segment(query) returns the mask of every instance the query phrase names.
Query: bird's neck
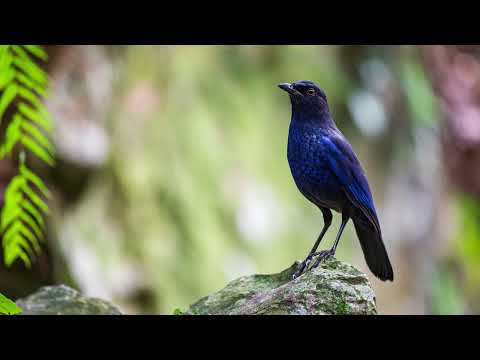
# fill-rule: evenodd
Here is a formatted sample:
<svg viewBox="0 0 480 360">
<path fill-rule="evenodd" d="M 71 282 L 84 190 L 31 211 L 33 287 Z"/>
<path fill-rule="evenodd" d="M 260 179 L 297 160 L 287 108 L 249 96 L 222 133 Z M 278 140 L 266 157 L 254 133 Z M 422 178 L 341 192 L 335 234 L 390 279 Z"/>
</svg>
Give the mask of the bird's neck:
<svg viewBox="0 0 480 360">
<path fill-rule="evenodd" d="M 300 110 L 295 108 L 293 105 L 292 110 L 292 121 L 299 123 L 311 124 L 322 127 L 336 127 L 331 117 L 330 113 L 328 109 L 321 109 L 323 110 L 313 108 L 309 109 L 304 108 Z"/>
</svg>

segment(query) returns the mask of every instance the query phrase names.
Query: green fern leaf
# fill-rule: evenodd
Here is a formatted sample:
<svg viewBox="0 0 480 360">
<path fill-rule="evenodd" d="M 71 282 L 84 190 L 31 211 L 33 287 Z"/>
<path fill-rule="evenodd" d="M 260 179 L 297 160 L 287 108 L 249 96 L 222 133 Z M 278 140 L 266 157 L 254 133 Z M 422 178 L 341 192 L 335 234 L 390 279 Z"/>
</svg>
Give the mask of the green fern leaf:
<svg viewBox="0 0 480 360">
<path fill-rule="evenodd" d="M 36 223 L 31 215 L 26 212 L 21 212 L 19 218 L 31 228 L 35 234 L 37 238 L 42 239 L 43 239 L 43 234 L 40 228 Z"/>
<path fill-rule="evenodd" d="M 21 135 L 22 135 L 20 130 L 21 124 L 21 119 L 15 118 L 9 125 L 6 131 L 5 142 L 2 146 L 2 153 L 5 155 L 10 154 L 13 148 L 21 139 Z"/>
<path fill-rule="evenodd" d="M 0 64 L 1 68 L 7 70 L 7 69 L 10 70 L 11 63 L 12 61 L 12 57 L 8 50 L 9 50 L 9 46 L 7 45 L 0 45 Z"/>
<path fill-rule="evenodd" d="M 13 64 L 34 80 L 38 82 L 41 85 L 46 86 L 47 82 L 48 82 L 46 73 L 33 61 L 32 62 L 27 53 L 18 45 L 13 45 L 12 48 L 18 56 L 13 56 Z"/>
<path fill-rule="evenodd" d="M 21 137 L 21 143 L 29 150 L 38 157 L 48 164 L 48 165 L 53 166 L 55 165 L 55 161 L 51 155 L 28 136 L 25 135 Z"/>
<path fill-rule="evenodd" d="M 37 45 L 24 45 L 24 48 L 37 57 L 44 61 L 48 60 L 48 55 L 44 50 L 44 49 Z"/>
<path fill-rule="evenodd" d="M 25 149 L 30 154 L 42 160 L 50 166 L 54 166 L 55 149 L 48 136 L 51 136 L 53 128 L 50 116 L 40 97 L 44 98 L 49 94 L 46 90 L 48 82 L 48 77 L 46 73 L 37 63 L 35 59 L 47 60 L 48 56 L 41 46 L 35 45 L 0 45 L 0 121 L 10 120 L 6 129 L 4 141 L 0 146 L 0 159 L 13 153 L 14 147 L 21 147 L 19 162 L 19 174 L 12 179 L 5 190 L 4 205 L 0 215 L 0 234 L 3 238 L 4 256 L 5 265 L 10 266 L 17 259 L 21 259 L 28 268 L 41 250 L 40 243 L 43 239 L 46 227 L 44 218 L 49 212 L 48 206 L 42 197 L 49 199 L 50 192 L 42 180 L 31 170 L 25 164 Z M 16 106 L 11 119 L 4 119 L 7 110 Z"/>
<path fill-rule="evenodd" d="M 10 182 L 6 189 L 5 194 L 5 203 L 4 208 L 8 208 L 10 205 L 15 204 L 19 199 L 21 195 L 19 192 L 23 187 L 26 183 L 26 179 L 24 177 L 16 175 Z"/>
<path fill-rule="evenodd" d="M 36 256 L 34 251 L 28 241 L 22 236 L 20 232 L 22 228 L 20 227 L 18 232 L 13 235 L 12 237 L 7 240 L 5 240 L 7 249 L 9 245 L 14 245 L 15 247 L 19 247 L 28 255 L 29 259 L 35 259 Z"/>
<path fill-rule="evenodd" d="M 45 223 L 41 214 L 29 201 L 21 201 L 21 206 L 25 211 L 29 212 L 42 229 L 45 229 Z"/>
<path fill-rule="evenodd" d="M 21 208 L 14 206 L 16 207 L 5 208 L 5 213 L 2 217 L 1 224 L 1 228 L 2 232 L 3 232 L 19 217 L 22 212 Z"/>
<path fill-rule="evenodd" d="M 35 174 L 23 163 L 20 166 L 19 171 L 20 169 L 20 174 L 27 180 L 31 182 L 42 192 L 45 197 L 50 198 L 51 194 L 50 192 L 42 180 Z"/>
<path fill-rule="evenodd" d="M 1 98 L 0 99 L 0 122 L 7 108 L 13 101 L 17 95 L 17 86 L 14 84 L 10 84 L 4 91 Z"/>
<path fill-rule="evenodd" d="M 20 233 L 28 240 L 30 244 L 32 244 L 34 250 L 37 255 L 39 255 L 41 252 L 41 248 L 38 239 L 28 228 L 24 226 L 24 227 L 20 229 Z"/>
<path fill-rule="evenodd" d="M 16 73 L 16 76 L 14 73 L 14 76 L 18 82 L 25 86 L 26 87 L 36 92 L 43 97 L 46 97 L 47 94 L 45 88 L 31 80 L 31 79 L 22 73 Z"/>
<path fill-rule="evenodd" d="M 22 223 L 19 219 L 18 219 L 13 222 L 13 223 L 4 234 L 3 237 L 3 244 L 4 246 L 8 246 L 15 237 L 19 234 L 23 224 Z"/>
<path fill-rule="evenodd" d="M 23 103 L 18 105 L 18 110 L 26 117 L 34 122 L 39 126 L 49 132 L 53 131 L 52 130 L 52 125 L 51 120 L 46 113 L 44 115 L 44 111 L 46 111 L 41 103 L 35 104 L 36 108 L 36 111 L 31 107 Z M 30 91 L 22 87 L 18 87 L 17 90 L 18 94 L 24 97 L 27 93 L 29 96 L 35 96 Z"/>
<path fill-rule="evenodd" d="M 0 74 L 0 89 L 4 89 L 7 85 L 13 83 L 11 82 L 15 79 L 16 73 L 11 68 L 7 68 L 6 70 L 1 73 Z M 1 64 L 0 67 L 1 69 Z"/>
<path fill-rule="evenodd" d="M 22 121 L 21 125 L 24 132 L 25 133 L 31 137 L 38 143 L 46 149 L 51 154 L 53 154 L 55 150 L 53 145 L 51 143 L 37 127 L 32 125 L 26 121 Z"/>
<path fill-rule="evenodd" d="M 22 309 L 16 305 L 13 301 L 9 299 L 0 293 L 0 314 L 11 315 L 13 315 L 18 314 L 22 312 Z"/>
<path fill-rule="evenodd" d="M 4 260 L 5 264 L 7 267 L 11 266 L 16 259 L 19 258 L 22 260 L 27 268 L 31 268 L 31 261 L 29 257 L 25 251 L 19 246 L 15 244 L 8 246 L 4 246 Z"/>
<path fill-rule="evenodd" d="M 30 198 L 35 206 L 36 206 L 46 214 L 50 213 L 49 212 L 49 209 L 46 203 L 29 187 L 27 183 L 24 183 L 22 187 L 23 192 Z"/>
<path fill-rule="evenodd" d="M 0 60 L 5 53 L 6 55 L 9 45 L 0 45 Z"/>
</svg>

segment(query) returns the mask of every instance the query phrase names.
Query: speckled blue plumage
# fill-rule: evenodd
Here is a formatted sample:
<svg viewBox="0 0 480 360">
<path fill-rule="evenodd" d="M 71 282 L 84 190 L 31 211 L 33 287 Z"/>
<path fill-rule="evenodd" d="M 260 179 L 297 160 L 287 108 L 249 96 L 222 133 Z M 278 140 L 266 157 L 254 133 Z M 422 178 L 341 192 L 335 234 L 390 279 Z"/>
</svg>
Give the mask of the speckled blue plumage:
<svg viewBox="0 0 480 360">
<path fill-rule="evenodd" d="M 358 213 L 359 209 L 363 209 L 368 217 L 379 230 L 378 220 L 370 189 L 362 168 L 351 146 L 340 131 L 335 126 L 329 114 L 323 114 L 319 117 L 310 119 L 292 117 L 289 131 L 287 156 L 293 177 L 298 188 L 307 198 L 318 206 L 326 207 L 340 212 L 347 211 L 351 217 Z"/>
<path fill-rule="evenodd" d="M 297 186 L 304 196 L 316 205 L 330 208 L 340 212 L 345 199 L 338 180 L 330 165 L 329 157 L 332 150 L 328 141 L 328 135 L 327 131 L 313 122 L 303 121 L 296 121 L 293 117 L 289 128 L 288 147 L 287 155 L 292 175 Z"/>
</svg>

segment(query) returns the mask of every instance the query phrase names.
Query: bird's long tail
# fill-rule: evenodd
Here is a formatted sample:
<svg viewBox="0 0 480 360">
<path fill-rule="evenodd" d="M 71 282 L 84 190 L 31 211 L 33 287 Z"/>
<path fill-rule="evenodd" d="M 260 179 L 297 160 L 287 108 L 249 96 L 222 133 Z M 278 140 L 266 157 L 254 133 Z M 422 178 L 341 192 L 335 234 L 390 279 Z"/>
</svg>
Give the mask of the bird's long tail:
<svg viewBox="0 0 480 360">
<path fill-rule="evenodd" d="M 383 281 L 389 280 L 393 281 L 394 276 L 392 267 L 382 239 L 381 233 L 378 231 L 366 217 L 360 216 L 352 220 L 363 251 L 366 262 L 368 266 L 374 275 Z"/>
</svg>

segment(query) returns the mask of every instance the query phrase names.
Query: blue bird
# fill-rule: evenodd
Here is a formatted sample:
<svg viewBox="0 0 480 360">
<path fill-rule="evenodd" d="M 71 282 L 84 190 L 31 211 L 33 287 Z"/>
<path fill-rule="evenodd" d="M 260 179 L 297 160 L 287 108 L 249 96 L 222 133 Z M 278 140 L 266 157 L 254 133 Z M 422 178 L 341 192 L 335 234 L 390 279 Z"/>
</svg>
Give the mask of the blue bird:
<svg viewBox="0 0 480 360">
<path fill-rule="evenodd" d="M 393 281 L 393 270 L 383 242 L 380 226 L 368 182 L 360 163 L 350 144 L 335 124 L 331 116 L 325 92 L 311 81 L 297 81 L 293 83 L 284 83 L 277 85 L 289 94 L 292 107 L 292 115 L 289 129 L 288 144 L 288 160 L 293 178 L 301 193 L 321 210 L 324 220 L 324 226 L 310 253 L 300 265 L 293 277 L 298 277 L 303 273 L 313 259 L 317 257 L 313 267 L 317 267 L 323 260 L 334 255 L 342 233 L 348 221 L 352 219 L 367 265 L 375 276 L 384 281 L 388 280 Z M 332 221 L 332 210 L 341 213 L 342 221 L 332 249 L 315 252 Z"/>
</svg>

